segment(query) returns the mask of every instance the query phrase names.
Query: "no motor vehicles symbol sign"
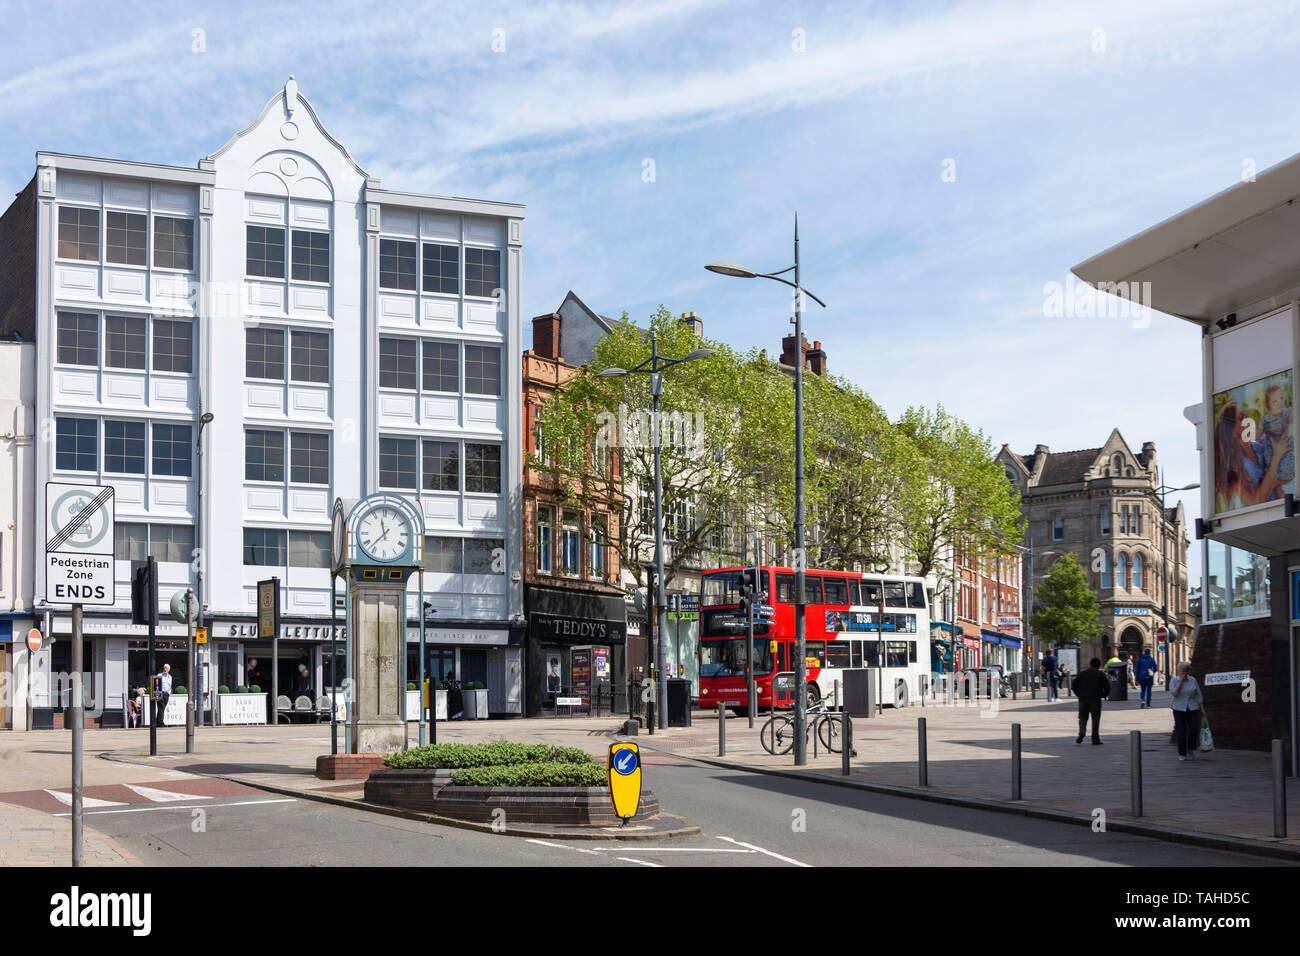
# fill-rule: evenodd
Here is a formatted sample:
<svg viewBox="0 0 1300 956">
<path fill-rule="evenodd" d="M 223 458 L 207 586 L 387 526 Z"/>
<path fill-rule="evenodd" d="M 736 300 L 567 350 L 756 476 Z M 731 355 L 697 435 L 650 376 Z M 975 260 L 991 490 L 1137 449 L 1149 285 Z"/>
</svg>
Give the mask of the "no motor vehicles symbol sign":
<svg viewBox="0 0 1300 956">
<path fill-rule="evenodd" d="M 114 585 L 114 489 L 110 486 L 74 485 L 46 483 L 46 508 L 47 520 L 46 601 L 51 604 L 68 605 L 82 604 L 111 605 L 115 602 Z"/>
</svg>

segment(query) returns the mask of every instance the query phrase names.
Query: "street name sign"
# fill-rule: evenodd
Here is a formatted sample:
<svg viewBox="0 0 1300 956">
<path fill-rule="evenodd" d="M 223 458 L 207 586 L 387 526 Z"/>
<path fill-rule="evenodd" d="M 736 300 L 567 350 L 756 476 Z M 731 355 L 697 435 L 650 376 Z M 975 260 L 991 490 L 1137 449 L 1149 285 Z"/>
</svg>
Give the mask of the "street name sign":
<svg viewBox="0 0 1300 956">
<path fill-rule="evenodd" d="M 115 603 L 114 568 L 115 515 L 113 486 L 77 485 L 46 482 L 46 602 L 59 605 L 111 605 Z"/>
</svg>

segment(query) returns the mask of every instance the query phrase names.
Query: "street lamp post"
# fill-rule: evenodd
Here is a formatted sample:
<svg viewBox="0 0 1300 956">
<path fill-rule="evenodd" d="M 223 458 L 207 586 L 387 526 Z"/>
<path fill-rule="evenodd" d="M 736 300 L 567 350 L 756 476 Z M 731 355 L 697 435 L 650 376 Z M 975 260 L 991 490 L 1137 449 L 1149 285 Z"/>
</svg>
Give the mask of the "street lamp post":
<svg viewBox="0 0 1300 956">
<path fill-rule="evenodd" d="M 597 376 L 608 378 L 643 372 L 650 375 L 652 406 L 651 426 L 654 457 L 655 547 L 656 582 L 653 619 L 657 638 L 656 660 L 654 677 L 660 726 L 666 726 L 667 714 L 667 691 L 665 677 L 666 661 L 664 608 L 666 604 L 664 584 L 664 546 L 662 496 L 662 435 L 659 418 L 659 407 L 663 389 L 663 372 L 677 365 L 712 355 L 714 350 L 705 348 L 697 349 L 681 359 L 662 356 L 657 350 L 657 333 L 651 329 L 651 357 L 632 369 L 613 367 L 602 370 Z"/>
<path fill-rule="evenodd" d="M 795 632 L 797 652 L 794 745 L 795 766 L 806 765 L 806 711 L 807 707 L 806 672 L 805 574 L 806 564 L 804 517 L 803 416 L 803 368 L 802 301 L 805 293 L 824 308 L 826 303 L 801 286 L 797 214 L 794 229 L 794 264 L 784 269 L 769 273 L 759 273 L 733 262 L 717 262 L 704 267 L 709 271 L 740 278 L 762 277 L 781 282 L 794 288 L 794 318 L 797 359 L 795 367 L 795 566 Z M 783 273 L 794 271 L 794 282 L 782 277 Z"/>
<path fill-rule="evenodd" d="M 202 441 L 203 429 L 214 420 L 212 412 L 204 412 L 199 419 L 196 435 L 197 466 L 196 471 L 197 504 L 196 511 L 196 543 L 199 561 L 195 570 L 196 576 L 197 627 L 205 628 L 204 607 L 204 570 L 207 556 L 205 547 L 203 517 L 204 509 L 203 486 L 203 462 Z M 203 725 L 205 713 L 209 722 L 213 720 L 206 693 L 200 699 L 199 695 L 204 684 L 196 670 L 198 655 L 195 645 L 191 641 L 191 666 L 190 681 L 194 686 L 189 695 L 190 702 L 201 699 L 202 705 L 199 712 L 199 723 Z M 189 616 L 187 606 L 187 621 Z"/>
<path fill-rule="evenodd" d="M 1163 483 L 1163 472 L 1161 472 L 1160 485 L 1156 488 L 1146 492 L 1129 492 L 1119 497 L 1144 497 L 1149 494 L 1160 496 L 1160 512 L 1159 516 L 1161 532 L 1162 560 L 1162 622 L 1168 635 L 1170 626 L 1168 604 L 1168 570 L 1166 502 L 1168 493 L 1200 489 L 1200 483 L 1193 483 L 1182 486 L 1171 486 Z M 1170 646 L 1172 642 L 1167 636 L 1164 651 L 1165 687 L 1168 688 L 1170 677 Z"/>
</svg>

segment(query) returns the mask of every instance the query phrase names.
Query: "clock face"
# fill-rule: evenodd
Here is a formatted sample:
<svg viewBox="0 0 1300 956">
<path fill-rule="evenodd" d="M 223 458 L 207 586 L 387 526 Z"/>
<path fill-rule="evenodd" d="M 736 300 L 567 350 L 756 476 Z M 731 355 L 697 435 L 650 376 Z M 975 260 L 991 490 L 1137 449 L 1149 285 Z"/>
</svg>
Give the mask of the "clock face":
<svg viewBox="0 0 1300 956">
<path fill-rule="evenodd" d="M 381 506 L 367 513 L 361 520 L 357 529 L 358 543 L 365 552 L 376 561 L 391 562 L 399 558 L 406 552 L 409 540 L 409 532 L 405 516 L 396 508 L 389 506 Z"/>
<path fill-rule="evenodd" d="M 334 513 L 331 532 L 331 568 L 337 568 L 343 565 L 345 557 L 345 519 L 342 511 L 338 510 Z"/>
</svg>

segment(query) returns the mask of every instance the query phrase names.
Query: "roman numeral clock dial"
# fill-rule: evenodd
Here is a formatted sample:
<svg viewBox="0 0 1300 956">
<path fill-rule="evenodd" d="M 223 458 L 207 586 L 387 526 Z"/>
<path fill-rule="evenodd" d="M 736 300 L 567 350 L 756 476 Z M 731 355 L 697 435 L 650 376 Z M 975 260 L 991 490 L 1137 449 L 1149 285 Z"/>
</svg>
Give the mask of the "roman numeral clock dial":
<svg viewBox="0 0 1300 956">
<path fill-rule="evenodd" d="M 402 556 L 407 550 L 409 539 L 409 531 L 405 516 L 394 507 L 379 507 L 365 514 L 357 528 L 358 542 L 362 549 L 373 559 L 380 562 L 391 562 Z"/>
</svg>

